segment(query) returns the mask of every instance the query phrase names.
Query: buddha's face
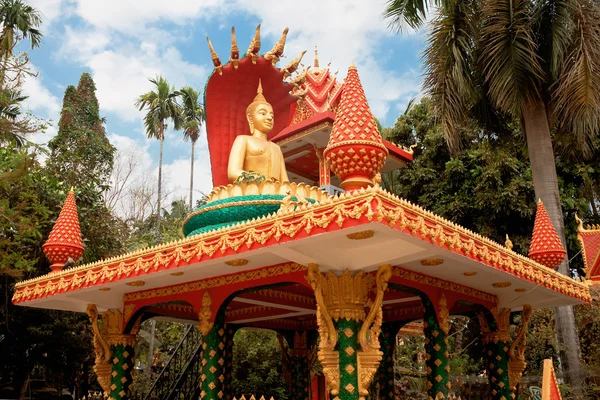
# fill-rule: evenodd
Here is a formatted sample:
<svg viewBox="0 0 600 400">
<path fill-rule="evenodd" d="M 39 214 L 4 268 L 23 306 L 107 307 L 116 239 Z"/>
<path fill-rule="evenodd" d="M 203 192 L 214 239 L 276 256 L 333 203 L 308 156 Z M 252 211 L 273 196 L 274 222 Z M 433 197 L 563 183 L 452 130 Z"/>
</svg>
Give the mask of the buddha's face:
<svg viewBox="0 0 600 400">
<path fill-rule="evenodd" d="M 269 133 L 273 129 L 274 123 L 274 115 L 272 107 L 268 104 L 262 103 L 257 106 L 252 114 L 248 114 L 248 119 L 252 124 L 255 130 L 265 133 Z"/>
</svg>

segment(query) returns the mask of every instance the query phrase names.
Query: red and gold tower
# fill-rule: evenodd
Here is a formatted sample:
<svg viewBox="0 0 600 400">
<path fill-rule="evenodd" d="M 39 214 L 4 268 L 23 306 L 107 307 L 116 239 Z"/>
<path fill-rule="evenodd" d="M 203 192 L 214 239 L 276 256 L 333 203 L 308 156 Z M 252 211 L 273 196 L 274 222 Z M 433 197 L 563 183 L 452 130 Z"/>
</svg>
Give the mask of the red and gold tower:
<svg viewBox="0 0 600 400">
<path fill-rule="evenodd" d="M 324 152 L 324 156 L 332 171 L 342 180 L 341 187 L 345 190 L 353 190 L 367 187 L 373 185 L 373 179 L 383 166 L 388 155 L 388 151 L 384 144 L 380 133 L 367 101 L 356 67 L 353 65 L 349 68 L 338 111 L 333 127 L 329 142 Z"/>
<path fill-rule="evenodd" d="M 53 272 L 59 272 L 69 260 L 77 261 L 82 255 L 84 251 L 78 217 L 74 192 L 72 187 L 64 203 L 58 218 L 47 240 L 43 246 L 44 253 L 48 259 L 52 264 L 50 267 Z"/>
</svg>

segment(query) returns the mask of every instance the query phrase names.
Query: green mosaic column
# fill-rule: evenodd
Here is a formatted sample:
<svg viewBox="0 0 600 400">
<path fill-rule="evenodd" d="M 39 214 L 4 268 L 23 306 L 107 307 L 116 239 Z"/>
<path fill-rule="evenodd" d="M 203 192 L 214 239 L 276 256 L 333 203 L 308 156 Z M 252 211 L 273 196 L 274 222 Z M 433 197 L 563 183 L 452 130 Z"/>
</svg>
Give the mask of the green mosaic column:
<svg viewBox="0 0 600 400">
<path fill-rule="evenodd" d="M 201 393 L 200 398 L 204 400 L 221 400 L 224 396 L 224 387 L 225 377 L 224 373 L 225 359 L 225 342 L 224 315 L 220 312 L 217 316 L 211 329 L 208 334 L 203 336 L 201 370 Z"/>
<path fill-rule="evenodd" d="M 428 395 L 430 399 L 436 400 L 441 399 L 447 399 L 449 390 L 451 386 L 449 379 L 449 354 L 447 350 L 448 341 L 445 333 L 440 327 L 437 316 L 436 309 L 427 296 L 421 296 L 424 308 L 424 328 L 426 359 L 427 381 Z"/>
<path fill-rule="evenodd" d="M 291 350 L 290 359 L 290 368 L 292 376 L 291 398 L 295 400 L 306 400 L 310 399 L 311 388 L 310 383 L 310 366 L 308 350 L 303 351 Z"/>
<path fill-rule="evenodd" d="M 387 323 L 382 325 L 382 330 L 380 337 L 381 350 L 383 353 L 383 357 L 376 376 L 377 385 L 379 390 L 379 398 L 390 399 L 394 399 L 398 397 L 397 389 L 394 383 L 394 379 L 395 375 L 394 370 L 394 359 L 393 354 L 396 342 L 396 338 L 400 325 L 395 323 L 393 324 Z"/>
<path fill-rule="evenodd" d="M 339 320 L 334 322 L 335 327 L 338 333 L 338 343 L 340 374 L 340 390 L 338 396 L 340 400 L 353 400 L 359 398 L 358 388 L 357 351 L 360 350 L 358 340 L 358 333 L 363 323 L 352 319 L 348 320 L 344 318 L 340 318 Z"/>
<path fill-rule="evenodd" d="M 232 400 L 233 398 L 232 388 L 233 366 L 233 344 L 234 346 L 233 338 L 239 327 L 235 326 L 228 325 L 225 329 L 225 333 L 224 342 L 225 346 L 223 351 L 224 357 L 224 373 L 225 379 L 223 384 L 224 388 L 224 398 L 227 400 Z"/>
<path fill-rule="evenodd" d="M 486 352 L 486 364 L 490 386 L 490 400 L 510 400 L 515 398 L 515 394 L 510 390 L 508 374 L 508 353 L 510 345 L 509 342 L 510 338 L 508 332 L 489 332 L 483 335 L 483 341 Z"/>
<path fill-rule="evenodd" d="M 134 355 L 135 335 L 125 335 L 124 339 L 115 345 L 111 346 L 112 356 L 112 367 L 110 393 L 110 399 L 115 400 L 128 400 L 131 396 L 131 392 L 130 388 L 132 381 L 132 373 L 134 365 Z"/>
</svg>

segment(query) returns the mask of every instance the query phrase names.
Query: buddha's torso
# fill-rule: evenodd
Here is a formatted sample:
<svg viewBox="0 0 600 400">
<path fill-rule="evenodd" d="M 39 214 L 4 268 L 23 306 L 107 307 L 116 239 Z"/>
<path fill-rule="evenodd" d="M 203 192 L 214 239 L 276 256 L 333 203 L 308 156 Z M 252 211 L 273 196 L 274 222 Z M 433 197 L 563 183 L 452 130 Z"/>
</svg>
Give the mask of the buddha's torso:
<svg viewBox="0 0 600 400">
<path fill-rule="evenodd" d="M 279 146 L 269 141 L 251 136 L 243 136 L 246 142 L 246 155 L 244 162 L 243 169 L 246 171 L 254 171 L 268 178 L 280 179 L 281 173 L 282 155 Z"/>
</svg>

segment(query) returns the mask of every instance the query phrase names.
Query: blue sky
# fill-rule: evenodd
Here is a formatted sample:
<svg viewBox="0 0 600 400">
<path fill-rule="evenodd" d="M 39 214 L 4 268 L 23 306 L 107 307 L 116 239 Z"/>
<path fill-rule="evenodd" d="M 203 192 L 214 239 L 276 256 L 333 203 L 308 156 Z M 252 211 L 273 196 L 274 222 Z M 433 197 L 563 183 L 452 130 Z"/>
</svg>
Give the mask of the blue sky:
<svg viewBox="0 0 600 400">
<path fill-rule="evenodd" d="M 42 47 L 30 52 L 30 58 L 39 76 L 26 82 L 25 91 L 29 95 L 28 106 L 34 114 L 57 122 L 64 91 L 68 84 L 76 85 L 82 72 L 90 72 L 95 81 L 102 115 L 107 119 L 106 130 L 110 140 L 120 152 L 119 162 L 131 161 L 131 153 L 136 163 L 135 180 L 149 179 L 155 175 L 158 158 L 158 142 L 146 139 L 141 120 L 143 114 L 133 106 L 136 96 L 152 88 L 146 78 L 161 74 L 178 88 L 187 84 L 202 91 L 212 66 L 205 36 L 209 36 L 222 60 L 228 60 L 231 26 L 235 25 L 240 51 L 245 51 L 257 25 L 261 22 L 262 52 L 270 49 L 285 27 L 290 27 L 284 56 L 280 64 L 285 65 L 303 50 L 308 50 L 303 64 L 311 64 L 314 46 L 318 45 L 321 67 L 331 61 L 331 71 L 339 71 L 338 79 L 342 80 L 351 61 L 356 64 L 372 110 L 384 125 L 392 125 L 411 97 L 419 93 L 422 81 L 419 58 L 425 43 L 423 32 L 397 35 L 388 31 L 381 17 L 385 1 L 381 0 L 263 0 L 259 1 L 243 0 L 29 0 L 44 16 Z M 171 199 L 189 194 L 190 145 L 182 140 L 182 133 L 169 131 L 166 138 L 164 153 L 165 182 Z M 210 172 L 206 142 L 202 138 L 197 146 L 194 186 L 195 198 L 211 189 Z M 47 133 L 33 138 L 36 142 L 45 143 L 57 131 L 52 126 Z"/>
</svg>

